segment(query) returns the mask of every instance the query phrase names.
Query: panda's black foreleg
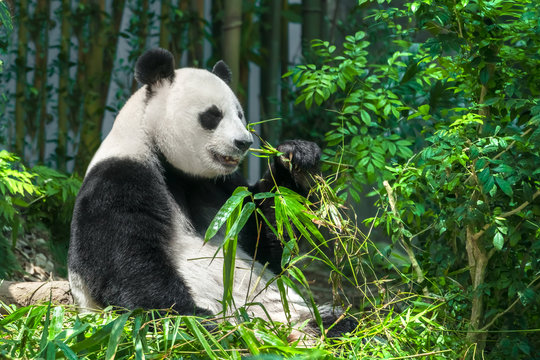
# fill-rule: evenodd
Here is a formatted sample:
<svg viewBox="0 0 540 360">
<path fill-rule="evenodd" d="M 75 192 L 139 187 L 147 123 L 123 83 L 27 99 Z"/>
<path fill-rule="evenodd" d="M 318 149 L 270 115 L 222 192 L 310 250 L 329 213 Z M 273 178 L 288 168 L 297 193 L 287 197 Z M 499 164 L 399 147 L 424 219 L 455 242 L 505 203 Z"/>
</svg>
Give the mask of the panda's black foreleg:
<svg viewBox="0 0 540 360">
<path fill-rule="evenodd" d="M 320 170 L 320 161 L 321 151 L 317 144 L 308 141 L 300 140 L 290 140 L 280 144 L 277 149 L 284 154 L 273 161 L 265 175 L 257 183 L 250 187 L 250 190 L 255 193 L 268 192 L 273 190 L 276 186 L 283 186 L 292 190 L 304 196 L 307 196 L 312 185 L 314 176 L 319 174 Z M 268 263 L 271 270 L 275 272 L 281 272 L 281 259 L 283 250 L 281 242 L 266 223 L 263 221 L 256 225 L 260 227 L 260 235 L 256 250 L 257 260 L 263 263 Z M 261 210 L 268 221 L 275 227 L 276 221 L 275 217 L 274 202 L 272 198 L 269 198 L 258 201 L 257 206 Z"/>
</svg>

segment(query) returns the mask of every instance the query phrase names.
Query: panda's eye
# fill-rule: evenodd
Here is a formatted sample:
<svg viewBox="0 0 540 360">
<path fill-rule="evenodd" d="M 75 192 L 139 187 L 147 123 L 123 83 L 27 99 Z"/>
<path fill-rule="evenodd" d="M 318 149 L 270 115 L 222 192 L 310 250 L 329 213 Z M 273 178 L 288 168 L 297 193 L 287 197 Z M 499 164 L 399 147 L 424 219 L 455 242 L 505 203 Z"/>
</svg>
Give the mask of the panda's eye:
<svg viewBox="0 0 540 360">
<path fill-rule="evenodd" d="M 242 111 L 238 111 L 238 116 L 241 120 L 243 118 L 243 114 Z"/>
<path fill-rule="evenodd" d="M 199 121 L 202 127 L 207 130 L 214 130 L 219 124 L 219 123 L 223 117 L 223 113 L 219 109 L 217 106 L 213 105 L 203 112 L 199 114 Z"/>
</svg>

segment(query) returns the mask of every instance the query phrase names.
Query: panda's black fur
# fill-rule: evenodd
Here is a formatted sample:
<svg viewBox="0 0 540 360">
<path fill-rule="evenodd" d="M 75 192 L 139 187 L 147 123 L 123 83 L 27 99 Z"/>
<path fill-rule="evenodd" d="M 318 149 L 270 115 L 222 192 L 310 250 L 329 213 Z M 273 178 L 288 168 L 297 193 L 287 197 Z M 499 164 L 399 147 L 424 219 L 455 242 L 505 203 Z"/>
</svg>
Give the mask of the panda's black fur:
<svg viewBox="0 0 540 360">
<path fill-rule="evenodd" d="M 234 135 L 227 146 L 218 143 L 205 154 L 190 153 L 186 148 L 171 149 L 171 139 L 161 139 L 174 130 L 154 125 L 150 111 L 159 111 L 163 107 L 173 106 L 182 99 L 169 98 L 184 85 L 177 81 L 189 81 L 190 76 L 200 77 L 211 85 L 209 97 L 214 96 L 225 108 L 213 103 L 197 103 L 198 114 L 191 114 L 183 107 L 159 115 L 174 120 L 188 118 L 191 123 L 187 129 L 208 139 L 221 128 L 223 122 L 244 122 L 241 109 L 232 93 L 218 81 L 230 82 L 230 71 L 223 61 L 215 65 L 212 76 L 195 69 L 184 71 L 174 70 L 173 57 L 167 50 L 155 49 L 143 54 L 136 65 L 135 76 L 146 87 L 133 95 L 120 113 L 110 134 L 92 161 L 77 198 L 73 216 L 68 263 L 71 284 L 75 298 L 81 307 L 92 308 L 112 305 L 124 308 L 165 309 L 171 308 L 182 314 L 212 314 L 217 312 L 219 279 L 222 275 L 221 269 L 207 259 L 208 265 L 198 263 L 193 251 L 213 246 L 203 244 L 204 233 L 213 217 L 238 186 L 248 186 L 244 178 L 234 168 L 251 143 L 247 133 L 235 124 L 238 134 L 228 129 L 224 136 Z M 292 164 L 276 159 L 263 179 L 248 188 L 254 193 L 270 191 L 276 183 L 307 195 L 310 175 L 318 171 L 320 150 L 314 143 L 294 139 L 277 147 Z M 263 271 L 263 263 L 274 273 L 280 271 L 282 245 L 265 223 L 260 236 L 253 215 L 239 236 L 240 252 L 260 263 L 253 268 L 255 280 Z M 271 315 L 283 320 L 279 293 L 271 286 L 260 291 L 265 294 L 261 301 Z M 296 321 L 309 318 L 309 310 L 298 296 L 290 301 L 297 314 Z M 269 220 L 274 221 L 271 199 L 257 204 Z M 182 160 L 199 156 L 201 160 L 183 168 Z M 240 259 L 237 254 L 237 265 L 250 264 L 249 259 Z M 217 167 L 206 172 L 205 161 Z M 191 254 L 189 259 L 182 259 L 184 249 Z M 197 98 L 208 96 L 203 88 Z M 176 159 L 175 152 L 188 152 Z M 262 283 L 270 277 L 271 273 L 263 276 Z M 236 306 L 242 305 L 239 294 Z M 215 92 L 226 92 L 221 98 Z M 182 136 L 191 136 L 177 131 Z M 253 310 L 256 316 L 262 313 Z"/>
<path fill-rule="evenodd" d="M 151 96 L 151 90 L 153 85 L 164 80 L 173 81 L 175 74 L 173 55 L 168 51 L 161 49 L 154 49 L 143 54 L 138 60 L 135 67 L 135 78 L 140 84 L 147 85 L 147 91 L 149 96 Z"/>
</svg>

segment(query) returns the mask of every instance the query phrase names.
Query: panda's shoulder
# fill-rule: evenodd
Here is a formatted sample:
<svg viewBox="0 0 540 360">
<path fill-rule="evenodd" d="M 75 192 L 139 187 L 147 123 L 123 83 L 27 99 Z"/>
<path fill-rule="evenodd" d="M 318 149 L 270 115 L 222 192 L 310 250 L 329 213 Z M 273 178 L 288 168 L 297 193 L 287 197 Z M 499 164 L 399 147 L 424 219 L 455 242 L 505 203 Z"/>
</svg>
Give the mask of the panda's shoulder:
<svg viewBox="0 0 540 360">
<path fill-rule="evenodd" d="M 98 199 L 102 202 L 109 202 L 111 203 L 119 201 L 123 203 L 148 202 L 166 201 L 166 189 L 159 167 L 150 162 L 145 162 L 128 158 L 110 158 L 94 164 L 85 177 L 78 198 L 94 199 Z"/>
<path fill-rule="evenodd" d="M 90 169 L 85 177 L 85 182 L 97 182 L 111 184 L 126 184 L 143 186 L 149 184 L 154 184 L 157 182 L 161 182 L 161 178 L 159 168 L 151 162 L 146 162 L 126 157 L 112 157 L 99 162 Z"/>
</svg>

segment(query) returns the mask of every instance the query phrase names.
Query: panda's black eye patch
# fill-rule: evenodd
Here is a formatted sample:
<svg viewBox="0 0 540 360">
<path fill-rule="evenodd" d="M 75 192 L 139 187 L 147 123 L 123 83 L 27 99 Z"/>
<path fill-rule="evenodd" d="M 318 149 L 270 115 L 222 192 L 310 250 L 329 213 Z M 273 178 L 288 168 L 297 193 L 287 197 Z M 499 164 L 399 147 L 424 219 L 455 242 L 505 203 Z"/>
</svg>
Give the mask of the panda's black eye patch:
<svg viewBox="0 0 540 360">
<path fill-rule="evenodd" d="M 223 117 L 223 113 L 221 111 L 216 105 L 212 105 L 212 106 L 203 112 L 199 114 L 199 121 L 202 127 L 207 130 L 214 130 L 218 126 L 220 122 Z"/>
</svg>

